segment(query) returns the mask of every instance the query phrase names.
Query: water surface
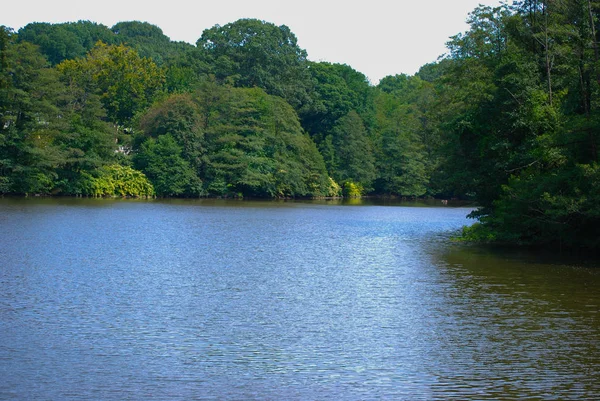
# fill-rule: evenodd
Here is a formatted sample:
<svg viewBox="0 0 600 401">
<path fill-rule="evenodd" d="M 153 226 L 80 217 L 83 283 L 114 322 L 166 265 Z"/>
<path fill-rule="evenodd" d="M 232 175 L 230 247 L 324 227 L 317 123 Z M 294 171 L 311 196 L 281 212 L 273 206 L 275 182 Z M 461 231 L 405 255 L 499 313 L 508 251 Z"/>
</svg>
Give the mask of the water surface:
<svg viewBox="0 0 600 401">
<path fill-rule="evenodd" d="M 332 204 L 328 202 L 127 201 L 61 199 L 0 199 L 0 399 L 178 399 L 339 399 L 343 400 L 384 399 L 428 400 L 433 399 L 600 399 L 600 270 L 592 266 L 536 261 L 535 255 L 505 254 L 448 242 L 450 233 L 469 222 L 466 208 Z"/>
</svg>

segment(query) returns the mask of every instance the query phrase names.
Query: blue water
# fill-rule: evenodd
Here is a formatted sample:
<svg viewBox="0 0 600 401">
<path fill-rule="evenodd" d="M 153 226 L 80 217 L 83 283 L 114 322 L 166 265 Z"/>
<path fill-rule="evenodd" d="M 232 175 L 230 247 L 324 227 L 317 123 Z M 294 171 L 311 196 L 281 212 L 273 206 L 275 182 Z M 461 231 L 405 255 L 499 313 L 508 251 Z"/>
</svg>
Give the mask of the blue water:
<svg viewBox="0 0 600 401">
<path fill-rule="evenodd" d="M 590 399 L 600 397 L 600 302 L 598 269 L 534 263 L 452 244 L 448 236 L 469 221 L 467 208 L 333 205 L 323 202 L 130 201 L 55 199 L 0 201 L 0 399 L 37 400 L 207 399 L 342 400 L 387 399 Z"/>
</svg>

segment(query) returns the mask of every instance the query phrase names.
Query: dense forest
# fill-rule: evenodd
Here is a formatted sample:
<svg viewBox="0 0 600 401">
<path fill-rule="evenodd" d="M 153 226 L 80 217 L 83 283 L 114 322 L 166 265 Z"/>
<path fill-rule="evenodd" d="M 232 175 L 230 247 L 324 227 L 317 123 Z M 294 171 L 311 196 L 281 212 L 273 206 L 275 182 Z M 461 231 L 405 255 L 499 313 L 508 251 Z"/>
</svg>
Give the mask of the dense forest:
<svg viewBox="0 0 600 401">
<path fill-rule="evenodd" d="M 472 215 L 480 221 L 462 234 L 468 239 L 515 244 L 593 248 L 600 246 L 600 175 L 598 147 L 600 124 L 600 3 L 589 0 L 524 0 L 494 8 L 480 6 L 469 15 L 470 29 L 449 39 L 448 53 L 413 75 L 386 76 L 374 87 L 363 74 L 346 65 L 310 61 L 289 28 L 254 19 L 244 19 L 205 30 L 195 45 L 171 41 L 158 27 L 142 22 L 120 22 L 111 28 L 89 21 L 58 24 L 32 23 L 18 30 L 0 26 L 0 194 L 74 195 L 78 196 L 259 197 L 272 198 L 380 195 L 472 199 L 481 207 Z"/>
</svg>

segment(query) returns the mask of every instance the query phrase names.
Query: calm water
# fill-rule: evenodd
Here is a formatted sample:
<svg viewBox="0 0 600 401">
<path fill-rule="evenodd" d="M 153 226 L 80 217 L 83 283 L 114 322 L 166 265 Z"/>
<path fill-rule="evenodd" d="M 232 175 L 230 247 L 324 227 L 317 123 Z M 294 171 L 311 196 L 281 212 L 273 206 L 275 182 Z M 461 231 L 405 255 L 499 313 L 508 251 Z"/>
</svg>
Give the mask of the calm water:
<svg viewBox="0 0 600 401">
<path fill-rule="evenodd" d="M 127 201 L 56 199 L 0 199 L 0 400 L 236 399 L 306 400 L 555 399 L 600 399 L 600 267 L 535 262 L 531 255 L 501 254 L 447 242 L 451 231 L 471 222 L 465 219 L 467 208 L 333 205 L 329 203 L 181 201 Z"/>
</svg>

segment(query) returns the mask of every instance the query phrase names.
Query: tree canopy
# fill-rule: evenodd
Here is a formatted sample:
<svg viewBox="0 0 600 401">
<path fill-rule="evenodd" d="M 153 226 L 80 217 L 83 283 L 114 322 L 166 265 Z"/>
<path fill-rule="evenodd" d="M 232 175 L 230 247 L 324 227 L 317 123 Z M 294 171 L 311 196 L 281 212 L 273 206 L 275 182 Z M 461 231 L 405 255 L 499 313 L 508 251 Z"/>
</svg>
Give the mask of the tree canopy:
<svg viewBox="0 0 600 401">
<path fill-rule="evenodd" d="M 195 45 L 171 41 L 159 27 L 141 21 L 121 21 L 111 28 L 86 20 L 59 24 L 31 23 L 16 32 L 4 26 L 0 30 L 0 194 L 59 194 L 101 196 L 202 196 L 305 197 L 373 195 L 470 199 L 480 207 L 471 215 L 479 221 L 463 234 L 472 240 L 557 247 L 598 247 L 600 177 L 598 146 L 600 127 L 600 96 L 599 5 L 589 0 L 575 1 L 522 0 L 496 7 L 479 6 L 468 16 L 469 29 L 450 38 L 446 56 L 422 67 L 414 77 L 402 74 L 385 77 L 374 87 L 362 73 L 347 65 L 311 61 L 288 27 L 254 19 L 244 19 L 206 29 Z"/>
<path fill-rule="evenodd" d="M 298 111 L 310 104 L 310 95 L 313 85 L 308 71 L 307 52 L 298 46 L 297 39 L 286 25 L 278 26 L 270 23 L 254 19 L 242 19 L 222 26 L 217 25 L 204 31 L 197 45 L 209 58 L 213 67 L 215 75 L 220 82 L 225 82 L 242 87 L 261 87 L 269 94 L 282 97 Z"/>
</svg>

